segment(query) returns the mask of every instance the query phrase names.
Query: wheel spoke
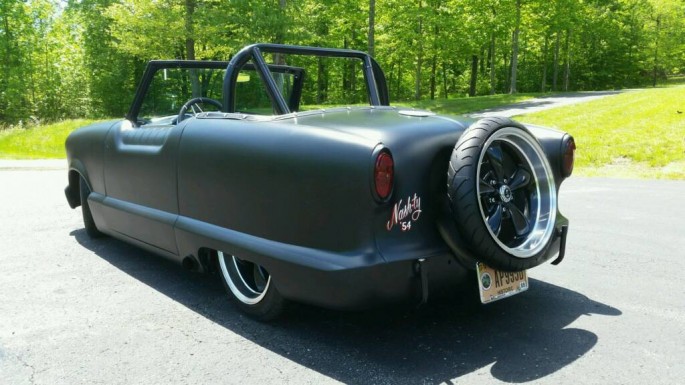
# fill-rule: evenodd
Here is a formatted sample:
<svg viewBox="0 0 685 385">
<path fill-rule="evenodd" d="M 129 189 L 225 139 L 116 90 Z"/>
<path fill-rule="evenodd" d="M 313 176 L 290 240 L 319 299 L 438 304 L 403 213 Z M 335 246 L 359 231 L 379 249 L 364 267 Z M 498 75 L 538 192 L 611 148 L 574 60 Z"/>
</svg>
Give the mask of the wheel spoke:
<svg viewBox="0 0 685 385">
<path fill-rule="evenodd" d="M 489 184 L 486 180 L 481 179 L 479 185 L 479 193 L 482 194 L 490 194 L 495 192 L 496 191 L 494 187 Z"/>
<path fill-rule="evenodd" d="M 233 263 L 235 267 L 237 276 L 242 284 L 243 288 L 250 292 L 250 295 L 259 295 L 260 293 L 255 290 L 254 284 L 254 280 L 251 276 L 253 275 L 254 264 L 250 262 L 239 259 L 240 258 L 233 257 Z"/>
<path fill-rule="evenodd" d="M 498 182 L 502 182 L 504 177 L 503 164 L 503 154 L 501 146 L 496 143 L 494 143 L 487 149 L 486 154 L 488 159 L 496 178 Z"/>
<path fill-rule="evenodd" d="M 497 207 L 495 211 L 487 220 L 488 225 L 492 231 L 495 235 L 496 236 L 498 236 L 501 229 L 502 219 L 502 207 L 501 205 L 497 205 Z"/>
<path fill-rule="evenodd" d="M 529 230 L 530 225 L 528 220 L 518 207 L 511 203 L 506 205 L 511 215 L 511 219 L 515 229 L 517 236 L 521 236 L 527 234 Z"/>
<path fill-rule="evenodd" d="M 236 262 L 236 266 L 239 266 L 240 269 L 248 269 L 250 263 L 241 259 L 237 258 L 234 258 Z"/>
<path fill-rule="evenodd" d="M 510 180 L 509 186 L 512 191 L 525 187 L 530 183 L 531 178 L 531 174 L 525 169 L 520 167 L 516 171 L 513 176 L 511 182 Z"/>
</svg>

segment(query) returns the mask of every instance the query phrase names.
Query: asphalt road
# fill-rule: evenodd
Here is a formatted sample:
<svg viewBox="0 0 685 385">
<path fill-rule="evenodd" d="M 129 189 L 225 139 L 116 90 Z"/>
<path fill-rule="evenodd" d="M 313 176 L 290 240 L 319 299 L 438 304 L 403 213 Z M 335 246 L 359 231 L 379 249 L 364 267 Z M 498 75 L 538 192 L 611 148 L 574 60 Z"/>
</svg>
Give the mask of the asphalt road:
<svg viewBox="0 0 685 385">
<path fill-rule="evenodd" d="M 549 109 L 566 106 L 579 103 L 587 102 L 629 91 L 631 90 L 618 90 L 616 91 L 591 91 L 570 93 L 556 94 L 530 99 L 522 102 L 494 107 L 493 108 L 466 114 L 466 116 L 477 118 L 500 116 L 510 117 L 532 113 Z"/>
<path fill-rule="evenodd" d="M 529 292 L 486 306 L 474 305 L 472 301 L 445 300 L 416 310 L 389 309 L 368 313 L 341 313 L 303 306 L 294 307 L 281 322 L 263 325 L 241 315 L 227 302 L 218 279 L 185 271 L 180 267 L 113 239 L 89 240 L 83 229 L 79 210 L 69 210 L 62 191 L 67 179 L 65 171 L 1 170 L 0 181 L 0 384 L 134 384 L 265 383 L 322 384 L 340 382 L 355 384 L 493 383 L 590 384 L 681 384 L 685 375 L 685 238 L 683 233 L 685 182 L 586 179 L 576 178 L 566 182 L 560 200 L 561 209 L 571 220 L 567 259 L 559 266 L 544 265 L 530 271 L 531 285 Z"/>
</svg>

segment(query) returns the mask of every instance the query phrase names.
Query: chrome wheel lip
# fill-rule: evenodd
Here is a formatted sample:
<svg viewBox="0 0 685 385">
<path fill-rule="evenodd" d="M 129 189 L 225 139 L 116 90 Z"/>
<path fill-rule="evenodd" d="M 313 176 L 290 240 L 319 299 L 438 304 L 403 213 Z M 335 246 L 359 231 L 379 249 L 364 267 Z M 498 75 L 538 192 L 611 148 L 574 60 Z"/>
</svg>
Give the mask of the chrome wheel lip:
<svg viewBox="0 0 685 385">
<path fill-rule="evenodd" d="M 518 258 L 530 258 L 540 253 L 545 247 L 553 235 L 557 211 L 557 203 L 556 188 L 551 168 L 542 148 L 534 137 L 522 129 L 513 127 L 504 127 L 491 135 L 483 145 L 477 166 L 476 174 L 477 178 L 476 185 L 477 198 L 482 220 L 493 240 L 506 252 Z M 535 210 L 535 215 L 530 219 L 533 223 L 532 228 L 521 243 L 514 247 L 506 246 L 493 231 L 488 222 L 481 198 L 481 189 L 480 185 L 482 164 L 487 151 L 495 141 L 504 142 L 516 149 L 530 169 L 535 184 L 537 200 L 531 203 L 531 209 Z"/>
<path fill-rule="evenodd" d="M 256 291 L 246 282 L 237 265 L 239 259 L 230 254 L 230 262 L 226 262 L 227 257 L 222 251 L 217 251 L 218 257 L 222 275 L 232 294 L 241 302 L 247 305 L 255 305 L 262 301 L 269 289 L 271 280 L 271 275 L 268 276 L 266 284 L 264 288 L 261 292 Z"/>
</svg>

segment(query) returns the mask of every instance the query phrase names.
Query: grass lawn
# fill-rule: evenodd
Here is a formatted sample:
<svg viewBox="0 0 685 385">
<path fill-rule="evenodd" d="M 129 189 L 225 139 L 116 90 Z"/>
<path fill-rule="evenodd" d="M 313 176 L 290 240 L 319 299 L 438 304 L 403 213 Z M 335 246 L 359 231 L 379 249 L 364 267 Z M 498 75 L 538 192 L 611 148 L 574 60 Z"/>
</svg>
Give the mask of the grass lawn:
<svg viewBox="0 0 685 385">
<path fill-rule="evenodd" d="M 576 175 L 595 176 L 685 179 L 685 86 L 649 89 L 634 91 L 593 101 L 516 117 L 519 121 L 558 128 L 573 134 L 577 144 L 576 159 Z"/>
<path fill-rule="evenodd" d="M 439 114 L 456 115 L 468 113 L 487 109 L 495 107 L 524 101 L 544 94 L 526 94 L 522 93 L 512 95 L 508 94 L 468 97 L 453 99 L 447 99 L 425 100 L 414 102 L 406 102 L 394 103 L 391 105 L 404 106 L 429 110 Z"/>
<path fill-rule="evenodd" d="M 574 135 L 578 146 L 575 175 L 594 176 L 685 179 L 685 86 L 677 85 L 664 88 L 638 90 L 589 102 L 563 107 L 517 117 L 519 121 L 558 128 Z M 31 159 L 65 158 L 64 143 L 66 136 L 74 129 L 94 122 L 89 120 L 70 120 L 28 129 L 12 129 L 0 130 L 0 158 Z M 400 105 L 430 110 L 442 114 L 457 115 L 527 100 L 540 94 L 518 94 L 486 96 L 454 99 L 398 103 Z"/>
<path fill-rule="evenodd" d="M 449 115 L 458 115 L 488 109 L 494 107 L 521 102 L 538 96 L 550 94 L 530 93 L 522 93 L 513 95 L 508 94 L 504 94 L 446 99 L 441 98 L 433 100 L 409 101 L 403 101 L 397 102 L 391 101 L 390 105 L 396 107 L 404 107 L 428 110 L 438 114 Z M 304 111 L 330 108 L 334 106 L 313 104 L 301 106 L 303 112 Z M 355 104 L 353 106 L 369 106 L 365 103 Z"/>
<path fill-rule="evenodd" d="M 95 122 L 92 120 L 68 120 L 57 123 L 25 129 L 21 128 L 13 128 L 0 130 L 0 158 L 11 159 L 57 159 L 66 157 L 64 145 L 66 138 L 70 132 L 77 128 Z"/>
<path fill-rule="evenodd" d="M 76 128 L 89 124 L 95 121 L 78 119 L 76 120 L 67 120 L 57 123 L 25 129 L 16 128 L 0 129 L 0 159 L 42 159 L 65 158 L 64 142 L 68 134 Z M 425 101 L 400 103 L 398 105 L 430 110 L 442 114 L 461 114 L 525 100 L 532 98 L 534 94 L 518 94 L 516 95 L 497 95 L 466 98 L 429 100 Z M 308 106 L 309 109 L 320 106 Z"/>
</svg>

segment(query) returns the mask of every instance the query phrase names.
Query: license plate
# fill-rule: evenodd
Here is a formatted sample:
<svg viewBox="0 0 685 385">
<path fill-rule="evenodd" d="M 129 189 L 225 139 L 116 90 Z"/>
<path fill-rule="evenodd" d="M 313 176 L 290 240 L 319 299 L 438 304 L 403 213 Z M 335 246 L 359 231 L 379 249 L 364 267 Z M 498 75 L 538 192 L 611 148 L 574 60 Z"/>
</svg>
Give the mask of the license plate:
<svg viewBox="0 0 685 385">
<path fill-rule="evenodd" d="M 529 286 L 526 271 L 514 272 L 505 272 L 496 270 L 478 261 L 476 268 L 478 277 L 480 298 L 482 303 L 485 304 L 520 293 L 528 289 Z"/>
</svg>

